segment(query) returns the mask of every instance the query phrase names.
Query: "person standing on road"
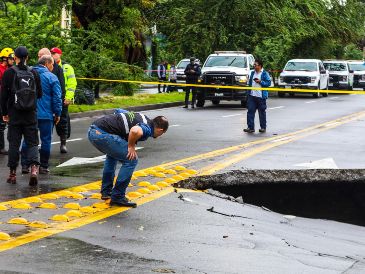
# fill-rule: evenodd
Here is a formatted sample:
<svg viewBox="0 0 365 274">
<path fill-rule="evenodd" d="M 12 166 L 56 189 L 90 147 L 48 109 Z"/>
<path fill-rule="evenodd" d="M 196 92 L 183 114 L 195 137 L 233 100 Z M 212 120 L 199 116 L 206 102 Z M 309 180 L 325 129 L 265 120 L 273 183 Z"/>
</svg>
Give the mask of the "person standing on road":
<svg viewBox="0 0 365 274">
<path fill-rule="evenodd" d="M 62 109 L 62 95 L 60 83 L 56 76 L 52 73 L 54 61 L 51 55 L 44 55 L 38 60 L 38 64 L 32 68 L 37 71 L 40 76 L 43 96 L 37 100 L 37 112 L 38 126 L 41 142 L 41 146 L 39 151 L 40 155 L 40 161 L 39 174 L 49 174 L 49 161 L 51 149 L 52 136 L 54 124 L 57 125 L 60 120 L 60 117 Z M 27 150 L 28 150 L 26 142 L 23 142 L 21 153 L 22 174 L 26 174 L 29 173 L 29 165 L 27 157 Z"/>
<path fill-rule="evenodd" d="M 31 70 L 26 64 L 28 56 L 28 50 L 22 46 L 15 49 L 15 61 L 16 65 L 5 71 L 2 81 L 1 98 L 1 105 L 3 120 L 8 123 L 8 134 L 9 150 L 8 165 L 10 172 L 7 182 L 12 184 L 16 184 L 16 171 L 19 161 L 19 148 L 23 137 L 28 147 L 27 158 L 31 166 L 31 173 L 29 183 L 31 185 L 36 185 L 38 182 L 38 147 L 39 141 L 37 123 L 37 98 L 42 98 L 42 91 L 39 76 L 35 70 Z"/>
<path fill-rule="evenodd" d="M 167 78 L 166 77 L 166 68 L 164 60 L 163 62 L 162 60 L 158 66 L 157 71 L 157 75 L 160 83 L 161 82 L 166 82 Z M 158 93 L 161 93 L 160 86 L 162 85 L 158 84 Z M 166 87 L 166 85 L 163 85 L 163 91 L 162 91 L 164 94 Z"/>
<path fill-rule="evenodd" d="M 266 116 L 266 101 L 268 97 L 268 90 L 248 90 L 247 109 L 247 127 L 243 132 L 251 133 L 255 132 L 255 125 L 254 123 L 256 110 L 258 110 L 260 123 L 260 127 L 259 132 L 265 134 L 267 125 Z M 254 71 L 252 71 L 250 76 L 248 85 L 251 87 L 255 87 L 260 88 L 270 87 L 271 81 L 269 73 L 263 69 L 263 62 L 260 60 L 256 60 L 254 64 Z"/>
<path fill-rule="evenodd" d="M 121 109 L 117 109 L 114 114 L 107 115 L 94 121 L 88 131 L 88 137 L 90 142 L 100 151 L 106 155 L 106 159 L 104 165 L 101 190 L 102 199 L 105 200 L 111 199 L 111 205 L 133 207 L 137 207 L 136 203 L 130 202 L 125 195 L 133 173 L 138 161 L 136 150 L 136 145 L 138 141 L 145 141 L 150 137 L 157 138 L 167 131 L 169 124 L 167 119 L 163 116 L 158 116 L 151 120 L 143 114 L 139 113 L 131 112 Z M 113 183 L 115 175 L 116 166 L 119 160 L 122 164 L 113 189 Z"/>
<path fill-rule="evenodd" d="M 10 67 L 13 66 L 14 62 L 14 53 L 13 49 L 9 48 L 4 48 L 0 53 L 0 95 L 1 93 L 1 83 L 4 72 Z M 9 154 L 8 153 L 8 152 L 5 148 L 5 135 L 6 123 L 3 121 L 1 111 L 0 112 L 0 154 L 5 155 Z"/>
<path fill-rule="evenodd" d="M 198 82 L 199 77 L 201 73 L 201 69 L 199 65 L 200 64 L 195 63 L 195 58 L 191 56 L 190 61 L 190 62 L 186 67 L 184 72 L 186 76 L 186 84 L 197 84 Z M 184 108 L 188 108 L 190 89 L 192 93 L 192 98 L 191 107 L 195 109 L 196 97 L 196 87 L 192 86 L 187 86 L 185 90 L 186 90 L 185 99 L 185 104 Z"/>
<path fill-rule="evenodd" d="M 62 96 L 63 104 L 61 116 L 60 121 L 56 126 L 56 131 L 60 139 L 61 144 L 60 145 L 60 153 L 67 153 L 68 151 L 66 145 L 67 140 L 71 134 L 71 126 L 69 114 L 68 109 L 69 105 L 74 101 L 74 97 L 77 85 L 77 82 L 75 74 L 74 69 L 71 65 L 61 60 L 62 50 L 54 46 L 51 50 L 52 56 L 57 64 L 63 69 L 65 88 L 65 92 Z"/>
<path fill-rule="evenodd" d="M 170 83 L 176 83 L 177 81 L 177 76 L 176 63 L 174 60 L 171 65 L 169 71 L 169 77 L 168 79 Z M 169 93 L 169 92 L 177 90 L 176 86 L 169 85 L 167 88 L 167 92 Z"/>
</svg>

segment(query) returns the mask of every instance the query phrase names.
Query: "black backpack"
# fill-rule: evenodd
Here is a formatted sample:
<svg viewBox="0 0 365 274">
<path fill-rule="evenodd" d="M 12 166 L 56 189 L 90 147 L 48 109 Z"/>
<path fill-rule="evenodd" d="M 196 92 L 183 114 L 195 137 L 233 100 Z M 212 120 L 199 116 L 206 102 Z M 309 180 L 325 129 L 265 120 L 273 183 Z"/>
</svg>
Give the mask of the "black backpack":
<svg viewBox="0 0 365 274">
<path fill-rule="evenodd" d="M 11 68 L 13 68 L 15 72 L 15 76 L 14 78 L 12 90 L 14 93 L 15 98 L 14 105 L 17 110 L 28 111 L 35 110 L 37 106 L 36 84 L 34 75 L 31 70 L 27 66 L 27 70 L 20 69 L 16 66 Z"/>
</svg>

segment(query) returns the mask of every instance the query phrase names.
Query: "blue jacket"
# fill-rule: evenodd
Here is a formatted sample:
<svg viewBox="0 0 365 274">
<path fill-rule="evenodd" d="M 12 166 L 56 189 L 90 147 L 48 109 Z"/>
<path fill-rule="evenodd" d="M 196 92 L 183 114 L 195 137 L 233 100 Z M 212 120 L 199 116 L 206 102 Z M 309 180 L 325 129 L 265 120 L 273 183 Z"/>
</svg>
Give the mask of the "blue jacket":
<svg viewBox="0 0 365 274">
<path fill-rule="evenodd" d="M 40 119 L 53 120 L 53 115 L 58 116 L 58 118 L 61 114 L 63 102 L 62 101 L 62 93 L 60 83 L 57 77 L 45 67 L 40 65 L 35 65 L 37 66 L 32 67 L 39 73 L 41 81 L 43 96 L 37 100 L 37 118 Z"/>
<path fill-rule="evenodd" d="M 266 87 L 270 87 L 271 85 L 271 79 L 269 74 L 267 71 L 263 70 L 261 76 L 261 84 L 260 82 L 261 87 L 265 88 Z M 251 87 L 252 87 L 253 78 L 255 71 L 252 71 L 250 76 L 248 85 Z M 263 99 L 267 99 L 268 97 L 268 91 L 266 90 L 262 90 L 262 93 Z"/>
</svg>

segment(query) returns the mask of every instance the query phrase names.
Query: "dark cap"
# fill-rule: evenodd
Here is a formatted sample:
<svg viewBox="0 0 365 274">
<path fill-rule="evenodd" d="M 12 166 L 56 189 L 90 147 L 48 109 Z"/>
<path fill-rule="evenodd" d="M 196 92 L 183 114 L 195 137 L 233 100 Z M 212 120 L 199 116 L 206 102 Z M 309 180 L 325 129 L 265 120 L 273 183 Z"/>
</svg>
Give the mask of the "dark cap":
<svg viewBox="0 0 365 274">
<path fill-rule="evenodd" d="M 190 60 L 191 61 L 195 61 L 195 57 L 191 57 Z"/>
<path fill-rule="evenodd" d="M 28 56 L 28 52 L 27 48 L 23 46 L 19 46 L 19 47 L 15 49 L 14 53 L 16 57 L 21 58 L 29 57 Z"/>
</svg>

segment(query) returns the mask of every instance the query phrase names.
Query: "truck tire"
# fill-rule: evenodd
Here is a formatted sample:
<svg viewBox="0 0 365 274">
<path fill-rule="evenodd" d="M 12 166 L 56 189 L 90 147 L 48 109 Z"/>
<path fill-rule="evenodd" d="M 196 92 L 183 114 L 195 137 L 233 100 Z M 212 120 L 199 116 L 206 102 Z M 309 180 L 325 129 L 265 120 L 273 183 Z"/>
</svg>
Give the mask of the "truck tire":
<svg viewBox="0 0 365 274">
<path fill-rule="evenodd" d="M 295 93 L 293 92 L 289 92 L 289 96 L 292 97 L 296 96 L 295 95 Z"/>
<path fill-rule="evenodd" d="M 285 92 L 278 92 L 278 97 L 283 98 L 285 97 Z"/>
<path fill-rule="evenodd" d="M 320 92 L 315 92 L 317 93 L 313 93 L 313 97 L 315 98 L 319 98 L 320 96 Z M 319 82 L 317 89 L 318 90 L 320 90 L 320 84 Z"/>
<path fill-rule="evenodd" d="M 220 101 L 221 100 L 216 99 L 214 100 L 212 100 L 212 104 L 215 105 L 219 105 Z"/>
</svg>

